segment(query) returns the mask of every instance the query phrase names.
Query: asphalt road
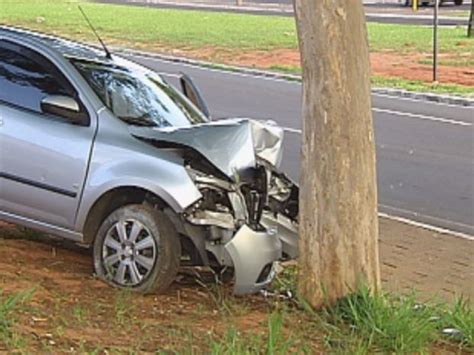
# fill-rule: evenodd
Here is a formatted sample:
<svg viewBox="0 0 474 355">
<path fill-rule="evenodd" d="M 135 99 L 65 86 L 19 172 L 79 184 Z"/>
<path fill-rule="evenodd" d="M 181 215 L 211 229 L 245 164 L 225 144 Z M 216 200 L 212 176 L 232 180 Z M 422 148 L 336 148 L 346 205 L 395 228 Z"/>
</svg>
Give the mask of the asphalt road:
<svg viewBox="0 0 474 355">
<path fill-rule="evenodd" d="M 175 0 L 94 0 L 98 2 L 132 6 L 140 6 L 170 9 L 197 10 L 216 12 L 228 12 L 258 15 L 281 16 L 293 16 L 292 0 L 244 0 L 244 6 L 239 7 L 235 6 L 235 0 L 187 0 L 183 1 Z M 370 22 L 431 26 L 433 22 L 432 8 L 422 7 L 415 15 L 409 8 L 396 4 L 365 4 L 366 20 Z M 440 8 L 439 26 L 467 26 L 468 19 L 461 17 L 452 17 L 448 15 L 452 11 L 465 11 L 469 10 L 469 5 L 455 6 L 449 3 Z"/>
<path fill-rule="evenodd" d="M 447 105 L 374 94 L 372 98 L 377 150 L 379 209 L 383 212 L 464 233 L 474 235 L 474 128 L 474 108 Z M 301 92 L 300 83 L 233 73 L 142 57 L 133 57 L 134 60 L 157 71 L 171 73 L 184 72 L 192 76 L 209 104 L 213 118 L 234 117 L 250 117 L 260 119 L 272 119 L 282 126 L 300 130 L 302 125 L 300 104 Z M 284 158 L 282 169 L 295 179 L 299 178 L 300 158 L 300 133 L 286 133 Z"/>
</svg>

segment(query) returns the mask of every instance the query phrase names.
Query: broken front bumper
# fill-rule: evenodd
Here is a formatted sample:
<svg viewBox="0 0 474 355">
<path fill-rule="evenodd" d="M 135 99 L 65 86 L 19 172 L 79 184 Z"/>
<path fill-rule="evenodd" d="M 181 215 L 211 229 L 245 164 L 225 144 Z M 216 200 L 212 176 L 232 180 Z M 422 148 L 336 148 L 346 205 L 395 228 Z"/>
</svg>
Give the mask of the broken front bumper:
<svg viewBox="0 0 474 355">
<path fill-rule="evenodd" d="M 261 232 L 255 231 L 246 225 L 243 225 L 231 240 L 225 244 L 225 250 L 228 254 L 234 267 L 235 277 L 234 294 L 240 294 L 255 293 L 262 289 L 272 281 L 275 275 L 274 262 L 278 261 L 282 255 L 282 244 L 277 234 L 266 231 Z"/>
</svg>

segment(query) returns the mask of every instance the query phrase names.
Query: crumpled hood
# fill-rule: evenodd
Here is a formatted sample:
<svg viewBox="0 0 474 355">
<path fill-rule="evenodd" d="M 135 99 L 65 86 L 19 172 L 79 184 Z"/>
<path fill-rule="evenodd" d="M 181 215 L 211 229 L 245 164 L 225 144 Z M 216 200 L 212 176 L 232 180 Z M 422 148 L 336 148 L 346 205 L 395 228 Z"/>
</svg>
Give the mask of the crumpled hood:
<svg viewBox="0 0 474 355">
<path fill-rule="evenodd" d="M 188 147 L 197 151 L 205 157 L 218 169 L 230 178 L 234 179 L 239 172 L 255 166 L 257 157 L 266 161 L 276 167 L 280 165 L 282 157 L 283 129 L 270 122 L 266 122 L 249 119 L 226 119 L 217 121 L 184 127 L 169 127 L 163 128 L 130 126 L 130 131 L 132 135 L 138 138 L 159 142 L 164 142 Z"/>
</svg>

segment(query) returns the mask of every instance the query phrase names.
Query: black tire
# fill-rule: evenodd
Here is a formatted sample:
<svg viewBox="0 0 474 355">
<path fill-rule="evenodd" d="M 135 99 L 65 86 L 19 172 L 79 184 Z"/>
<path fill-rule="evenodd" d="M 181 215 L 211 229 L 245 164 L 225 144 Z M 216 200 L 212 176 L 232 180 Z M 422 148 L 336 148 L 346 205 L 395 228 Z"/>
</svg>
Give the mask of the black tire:
<svg viewBox="0 0 474 355">
<path fill-rule="evenodd" d="M 175 279 L 180 265 L 181 249 L 180 239 L 173 225 L 166 215 L 150 206 L 134 204 L 121 207 L 110 214 L 102 223 L 97 233 L 94 243 L 93 250 L 94 266 L 97 276 L 108 284 L 116 287 L 129 289 L 136 292 L 146 294 L 164 292 Z M 150 235 L 153 241 L 153 262 L 149 264 L 149 269 L 142 269 L 147 270 L 138 283 L 131 282 L 132 266 L 122 266 L 129 274 L 129 281 L 122 277 L 123 283 L 113 279 L 119 273 L 118 269 L 124 262 L 125 258 L 132 261 L 135 256 L 135 270 L 138 264 L 138 257 L 135 253 L 141 253 L 133 246 L 138 246 L 139 242 L 134 243 L 128 250 L 131 255 L 124 256 L 124 244 L 117 240 L 119 244 L 114 245 L 117 249 L 110 249 L 104 245 L 107 238 L 107 245 L 110 244 L 112 230 L 117 230 L 118 226 L 125 225 L 122 223 L 135 223 L 144 229 L 136 234 L 145 234 L 148 242 Z M 120 258 L 114 265 L 118 265 L 114 276 L 114 267 L 105 267 L 104 262 L 104 256 L 110 250 L 119 250 L 117 245 L 121 246 Z M 112 253 L 107 257 L 116 255 Z"/>
<path fill-rule="evenodd" d="M 455 5 L 458 6 L 462 5 L 463 4 L 463 0 L 454 0 Z"/>
</svg>

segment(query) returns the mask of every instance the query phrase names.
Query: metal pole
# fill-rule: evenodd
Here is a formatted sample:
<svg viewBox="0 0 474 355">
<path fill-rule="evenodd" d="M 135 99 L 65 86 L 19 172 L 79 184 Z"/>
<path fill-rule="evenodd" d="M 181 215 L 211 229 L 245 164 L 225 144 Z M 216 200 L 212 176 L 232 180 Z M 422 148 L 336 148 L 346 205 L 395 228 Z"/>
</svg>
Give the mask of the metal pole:
<svg viewBox="0 0 474 355">
<path fill-rule="evenodd" d="M 434 12 L 433 33 L 433 82 L 437 83 L 437 78 L 438 46 L 438 16 L 439 4 L 439 0 L 435 0 L 434 8 Z"/>
<path fill-rule="evenodd" d="M 412 0 L 412 8 L 414 12 L 416 12 L 418 8 L 418 0 Z"/>
</svg>

